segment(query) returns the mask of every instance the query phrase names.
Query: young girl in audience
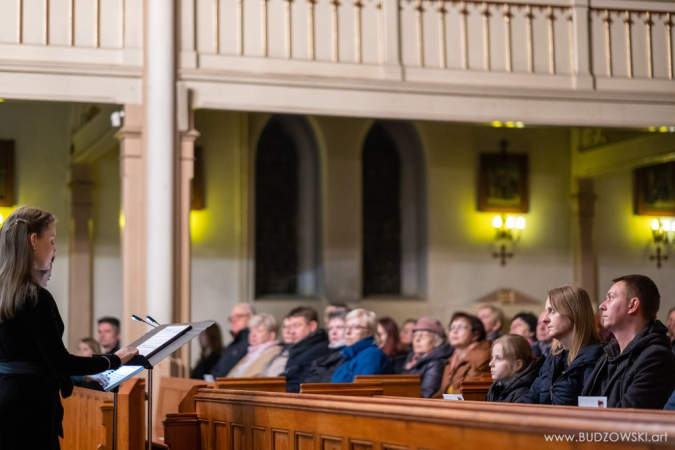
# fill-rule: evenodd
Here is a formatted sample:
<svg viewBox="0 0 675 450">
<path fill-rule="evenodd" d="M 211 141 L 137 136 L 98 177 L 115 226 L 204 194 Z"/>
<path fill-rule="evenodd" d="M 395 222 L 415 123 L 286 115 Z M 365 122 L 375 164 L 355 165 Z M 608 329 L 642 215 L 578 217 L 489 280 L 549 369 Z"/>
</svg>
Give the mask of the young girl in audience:
<svg viewBox="0 0 675 450">
<path fill-rule="evenodd" d="M 520 399 L 520 403 L 566 405 L 578 405 L 578 398 L 587 379 L 603 351 L 595 326 L 593 309 L 587 291 L 575 285 L 566 285 L 549 291 L 545 309 L 546 313 L 543 322 L 547 324 L 549 335 L 553 340 L 552 349 L 528 394 Z"/>
<path fill-rule="evenodd" d="M 544 357 L 534 358 L 530 344 L 523 336 L 512 334 L 508 334 L 496 340 L 492 348 L 492 358 L 490 362 L 491 374 L 494 381 L 487 395 L 487 401 L 494 402 L 516 402 L 522 397 L 527 394 L 531 386 L 537 377 L 544 361 Z"/>
</svg>

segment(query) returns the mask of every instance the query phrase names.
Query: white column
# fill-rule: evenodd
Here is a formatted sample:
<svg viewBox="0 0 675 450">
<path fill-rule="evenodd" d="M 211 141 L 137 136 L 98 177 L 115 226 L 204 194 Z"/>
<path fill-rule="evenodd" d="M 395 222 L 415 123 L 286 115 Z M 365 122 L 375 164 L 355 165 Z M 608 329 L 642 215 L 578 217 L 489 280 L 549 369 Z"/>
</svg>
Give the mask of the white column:
<svg viewBox="0 0 675 450">
<path fill-rule="evenodd" d="M 175 28 L 174 0 L 147 0 L 146 70 L 145 89 L 145 111 L 147 162 L 147 279 L 146 291 L 147 295 L 147 313 L 161 323 L 169 323 L 172 318 L 172 309 L 174 293 L 174 198 L 174 187 L 176 151 L 175 144 L 176 129 L 175 120 Z"/>
</svg>

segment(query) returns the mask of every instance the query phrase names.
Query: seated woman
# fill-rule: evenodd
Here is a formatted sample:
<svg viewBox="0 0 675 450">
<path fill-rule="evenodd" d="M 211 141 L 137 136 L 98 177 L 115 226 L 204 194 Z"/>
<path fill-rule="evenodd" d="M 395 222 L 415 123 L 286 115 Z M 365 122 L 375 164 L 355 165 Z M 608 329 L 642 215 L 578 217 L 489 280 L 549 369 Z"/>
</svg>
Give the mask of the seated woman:
<svg viewBox="0 0 675 450">
<path fill-rule="evenodd" d="M 439 398 L 445 393 L 450 394 L 459 392 L 462 381 L 478 381 L 490 371 L 489 366 L 491 346 L 491 342 L 486 340 L 486 334 L 482 321 L 476 317 L 459 311 L 452 316 L 449 329 L 449 342 L 455 349 L 445 368 L 440 391 L 433 396 Z"/>
<path fill-rule="evenodd" d="M 514 403 L 529 392 L 530 388 L 537 377 L 544 361 L 543 357 L 533 358 L 531 347 L 527 339 L 519 335 L 509 334 L 498 339 L 493 343 L 492 352 L 492 358 L 490 362 L 491 374 L 494 381 L 488 392 L 486 400 L 490 402 L 503 402 Z"/>
<path fill-rule="evenodd" d="M 265 313 L 252 316 L 248 323 L 248 330 L 249 328 L 247 354 L 239 361 L 227 375 L 228 378 L 254 377 L 260 376 L 269 361 L 280 352 L 281 348 L 279 343 L 276 339 L 278 329 L 278 325 L 275 318 L 269 314 Z"/>
<path fill-rule="evenodd" d="M 421 396 L 428 399 L 439 390 L 445 366 L 454 350 L 446 340 L 446 335 L 440 322 L 430 317 L 421 317 L 413 329 L 413 350 L 406 361 L 404 373 L 419 375 L 421 380 Z"/>
<path fill-rule="evenodd" d="M 101 349 L 100 345 L 97 341 L 90 337 L 86 337 L 81 339 L 78 345 L 77 356 L 90 357 L 96 355 L 101 354 Z"/>
<path fill-rule="evenodd" d="M 200 333 L 198 338 L 201 349 L 200 358 L 191 373 L 190 379 L 204 379 L 205 374 L 210 374 L 211 370 L 218 361 L 221 355 L 221 351 L 223 346 L 221 331 L 219 325 L 215 323 Z"/>
<path fill-rule="evenodd" d="M 548 326 L 549 334 L 553 341 L 552 349 L 528 394 L 520 399 L 519 403 L 566 405 L 578 405 L 578 398 L 587 379 L 603 351 L 595 326 L 593 309 L 587 292 L 576 285 L 567 285 L 549 290 L 545 308 L 546 314 L 543 320 Z"/>
<path fill-rule="evenodd" d="M 385 317 L 378 320 L 377 330 L 377 334 L 379 338 L 379 347 L 388 357 L 395 374 L 403 373 L 404 367 L 409 351 L 400 341 L 400 333 L 397 323 L 390 317 Z"/>
<path fill-rule="evenodd" d="M 374 335 L 377 325 L 376 316 L 374 312 L 363 309 L 357 309 L 350 312 L 346 317 L 345 340 L 347 346 L 342 349 L 344 361 L 336 370 L 331 379 L 333 383 L 353 382 L 356 375 L 392 374 L 393 370 L 385 353 L 376 345 Z"/>
<path fill-rule="evenodd" d="M 335 371 L 343 362 L 342 350 L 346 344 L 344 338 L 345 334 L 346 312 L 342 311 L 337 311 L 328 313 L 328 334 L 329 340 L 328 353 L 323 357 L 313 361 L 308 376 L 305 378 L 304 383 L 329 383 Z"/>
</svg>

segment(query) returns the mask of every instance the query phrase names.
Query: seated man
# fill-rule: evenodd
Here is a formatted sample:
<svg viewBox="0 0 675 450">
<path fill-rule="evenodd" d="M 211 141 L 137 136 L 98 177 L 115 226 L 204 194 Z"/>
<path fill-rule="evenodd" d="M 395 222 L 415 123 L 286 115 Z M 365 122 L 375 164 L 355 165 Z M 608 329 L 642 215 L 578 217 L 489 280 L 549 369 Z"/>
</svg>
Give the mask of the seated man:
<svg viewBox="0 0 675 450">
<path fill-rule="evenodd" d="M 220 358 L 212 369 L 211 374 L 215 377 L 225 377 L 246 354 L 248 345 L 248 322 L 252 315 L 255 314 L 251 305 L 245 303 L 241 303 L 234 306 L 231 311 L 229 318 L 233 340 L 228 346 L 223 347 Z"/>
<path fill-rule="evenodd" d="M 657 287 L 651 279 L 642 275 L 627 275 L 613 280 L 614 284 L 609 290 L 605 301 L 600 305 L 603 326 L 614 334 L 616 340 L 606 345 L 604 351 L 584 387 L 582 396 L 606 396 L 610 407 L 663 409 L 675 386 L 675 355 L 673 355 L 665 326 L 656 319 L 660 304 L 660 295 Z"/>
<path fill-rule="evenodd" d="M 120 323 L 118 319 L 114 317 L 103 317 L 98 320 L 98 339 L 104 354 L 113 354 L 120 349 Z"/>
<path fill-rule="evenodd" d="M 325 331 L 318 328 L 318 314 L 313 308 L 300 306 L 294 309 L 287 315 L 288 331 L 295 343 L 289 350 L 289 355 L 285 370 L 283 374 L 286 378 L 286 392 L 299 392 L 301 383 L 303 383 L 309 372 L 312 362 L 328 353 L 328 339 Z"/>
<path fill-rule="evenodd" d="M 486 305 L 479 308 L 477 316 L 483 324 L 487 335 L 486 339 L 493 341 L 501 337 L 501 329 L 504 319 L 504 313 L 500 308 L 490 305 Z"/>
</svg>

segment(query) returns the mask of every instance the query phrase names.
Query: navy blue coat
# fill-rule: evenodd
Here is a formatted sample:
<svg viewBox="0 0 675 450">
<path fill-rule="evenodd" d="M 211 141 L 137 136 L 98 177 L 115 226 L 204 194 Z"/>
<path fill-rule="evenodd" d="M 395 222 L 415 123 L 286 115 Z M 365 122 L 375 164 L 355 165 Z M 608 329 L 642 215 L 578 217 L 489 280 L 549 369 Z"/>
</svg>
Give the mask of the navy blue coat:
<svg viewBox="0 0 675 450">
<path fill-rule="evenodd" d="M 348 383 L 353 382 L 356 375 L 366 375 L 393 374 L 393 369 L 386 354 L 375 344 L 374 337 L 370 336 L 362 339 L 350 346 L 346 346 L 342 350 L 344 361 L 336 370 L 331 379 L 331 383 Z"/>
<path fill-rule="evenodd" d="M 518 403 L 564 405 L 578 406 L 578 398 L 581 394 L 585 383 L 593 370 L 596 363 L 603 353 L 603 345 L 591 345 L 581 349 L 572 363 L 568 366 L 566 361 L 568 352 L 564 351 L 555 355 L 549 354 L 537 378 L 527 394 L 518 401 Z"/>
</svg>

